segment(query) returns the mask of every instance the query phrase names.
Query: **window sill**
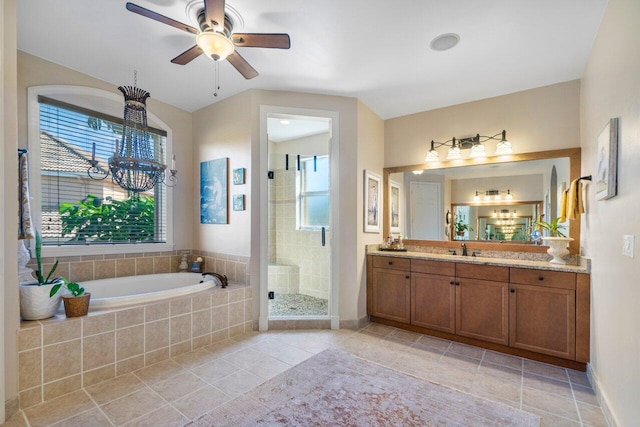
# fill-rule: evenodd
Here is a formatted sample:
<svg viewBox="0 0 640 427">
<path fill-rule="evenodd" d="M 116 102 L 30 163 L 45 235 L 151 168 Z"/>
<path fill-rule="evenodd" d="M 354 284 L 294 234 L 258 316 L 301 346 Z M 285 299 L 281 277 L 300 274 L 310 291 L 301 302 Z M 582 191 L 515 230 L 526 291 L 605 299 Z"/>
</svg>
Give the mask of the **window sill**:
<svg viewBox="0 0 640 427">
<path fill-rule="evenodd" d="M 42 257 L 56 257 L 69 256 L 92 255 L 124 254 L 135 253 L 148 253 L 173 251 L 174 247 L 172 243 L 141 243 L 137 244 L 103 244 L 85 245 L 63 246 L 43 246 L 42 251 Z M 32 256 L 34 255 L 32 247 Z"/>
</svg>

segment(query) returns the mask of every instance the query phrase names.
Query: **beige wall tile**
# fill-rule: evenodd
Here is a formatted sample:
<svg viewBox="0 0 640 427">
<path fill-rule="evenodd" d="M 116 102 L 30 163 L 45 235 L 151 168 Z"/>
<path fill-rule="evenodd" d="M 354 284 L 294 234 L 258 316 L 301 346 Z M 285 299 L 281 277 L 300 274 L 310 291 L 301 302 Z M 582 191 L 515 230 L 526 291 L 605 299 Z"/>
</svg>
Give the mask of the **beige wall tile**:
<svg viewBox="0 0 640 427">
<path fill-rule="evenodd" d="M 245 313 L 245 321 L 253 319 L 252 312 L 252 300 L 250 299 L 244 301 Z"/>
<path fill-rule="evenodd" d="M 153 274 L 153 258 L 136 258 L 136 275 Z"/>
<path fill-rule="evenodd" d="M 235 326 L 231 326 L 229 329 L 229 336 L 230 338 L 242 335 L 245 331 L 244 330 L 244 324 L 240 324 Z"/>
<path fill-rule="evenodd" d="M 235 278 L 236 282 L 244 284 L 247 283 L 247 272 L 246 274 L 247 265 L 243 263 L 237 263 L 236 265 Z"/>
<path fill-rule="evenodd" d="M 165 347 L 158 350 L 153 351 L 145 353 L 145 366 L 149 366 L 157 363 L 163 361 L 170 359 L 170 351 L 169 347 Z"/>
<path fill-rule="evenodd" d="M 191 341 L 189 340 L 184 342 L 176 344 L 171 346 L 171 357 L 173 357 L 190 352 L 191 351 L 192 351 L 191 345 Z"/>
<path fill-rule="evenodd" d="M 94 266 L 94 273 L 95 279 L 99 279 L 112 278 L 116 277 L 116 273 L 115 260 L 104 260 L 100 261 L 95 261 Z"/>
<path fill-rule="evenodd" d="M 43 357 L 44 375 L 43 381 L 46 383 L 76 374 L 80 373 L 81 363 L 81 339 L 70 341 L 43 347 Z"/>
<path fill-rule="evenodd" d="M 131 394 L 113 401 L 105 405 L 101 408 L 112 423 L 118 426 L 128 422 L 151 411 L 159 405 L 158 396 L 151 390 L 147 388 L 143 388 Z"/>
<path fill-rule="evenodd" d="M 115 363 L 115 332 L 111 331 L 103 334 L 94 335 L 84 338 L 83 343 L 83 370 L 90 370 L 107 365 Z"/>
<path fill-rule="evenodd" d="M 107 313 L 105 314 L 96 315 L 90 316 L 86 316 L 82 317 L 82 321 L 83 335 L 84 337 L 115 330 L 115 313 Z"/>
<path fill-rule="evenodd" d="M 139 325 L 128 328 L 116 330 L 116 360 L 118 361 L 132 357 L 143 353 L 144 349 L 144 325 Z"/>
<path fill-rule="evenodd" d="M 244 288 L 240 288 L 238 289 L 234 289 L 229 291 L 229 303 L 239 302 L 240 301 L 244 300 Z"/>
<path fill-rule="evenodd" d="M 170 316 L 170 303 L 166 302 L 167 303 L 161 303 L 145 306 L 145 321 L 150 322 L 152 321 L 166 318 Z"/>
<path fill-rule="evenodd" d="M 229 325 L 234 326 L 245 322 L 244 311 L 244 303 L 243 301 L 235 303 L 229 303 Z"/>
<path fill-rule="evenodd" d="M 227 304 L 222 306 L 212 308 L 212 331 L 216 331 L 228 328 L 229 324 L 229 312 Z"/>
<path fill-rule="evenodd" d="M 104 366 L 97 369 L 92 370 L 83 372 L 83 387 L 88 387 L 105 381 L 111 379 L 115 377 L 115 363 L 110 365 Z"/>
<path fill-rule="evenodd" d="M 212 293 L 212 307 L 214 307 L 228 304 L 229 300 L 228 296 L 228 292 L 224 290 L 219 290 Z"/>
<path fill-rule="evenodd" d="M 38 386 L 42 384 L 41 369 L 41 361 L 42 349 L 38 347 L 37 349 L 25 351 L 18 354 L 18 369 L 19 390 L 22 391 Z"/>
<path fill-rule="evenodd" d="M 62 276 L 69 278 L 70 274 L 70 264 L 67 262 L 59 262 L 58 266 L 52 276 L 52 278 Z M 47 273 L 50 271 L 53 266 L 53 262 L 51 263 L 43 263 L 43 271 Z M 31 267 L 35 270 L 37 268 L 35 265 Z"/>
<path fill-rule="evenodd" d="M 80 338 L 81 334 L 81 319 L 74 319 L 68 320 L 66 319 L 59 322 L 45 324 L 43 327 L 43 339 L 44 345 L 47 345 L 70 340 Z"/>
<path fill-rule="evenodd" d="M 123 277 L 136 275 L 136 259 L 117 259 L 116 262 L 116 277 Z"/>
<path fill-rule="evenodd" d="M 145 360 L 144 355 L 140 355 L 128 359 L 117 362 L 116 367 L 116 371 L 117 377 L 134 371 L 143 368 L 145 365 Z"/>
<path fill-rule="evenodd" d="M 97 255 L 81 255 L 81 260 L 84 261 L 89 261 L 102 260 L 104 259 L 104 255 L 103 254 L 99 254 Z"/>
<path fill-rule="evenodd" d="M 42 402 L 42 387 L 41 386 L 20 392 L 19 395 L 20 408 L 23 409 L 33 406 Z"/>
<path fill-rule="evenodd" d="M 191 306 L 193 311 L 196 311 L 209 308 L 211 307 L 211 294 L 207 292 L 204 292 L 200 294 L 191 298 L 192 302 Z"/>
<path fill-rule="evenodd" d="M 144 257 L 144 253 L 127 253 L 129 254 L 125 254 L 125 258 L 140 258 Z"/>
<path fill-rule="evenodd" d="M 181 315 L 182 314 L 189 313 L 191 310 L 191 298 L 182 298 L 173 301 L 172 300 L 170 304 L 171 316 Z"/>
<path fill-rule="evenodd" d="M 192 339 L 192 346 L 193 350 L 205 347 L 211 344 L 211 333 L 198 337 Z"/>
<path fill-rule="evenodd" d="M 210 334 L 212 330 L 211 327 L 211 308 L 206 310 L 198 311 L 192 313 L 192 337 L 199 337 L 206 334 Z"/>
<path fill-rule="evenodd" d="M 120 259 L 124 259 L 126 255 L 122 254 L 105 254 L 104 257 L 105 260 L 111 260 Z"/>
<path fill-rule="evenodd" d="M 146 323 L 145 344 L 145 352 L 153 351 L 163 347 L 167 347 L 170 343 L 169 339 L 170 335 L 170 322 L 168 318 L 160 321 L 150 322 Z"/>
<path fill-rule="evenodd" d="M 87 261 L 85 262 L 78 262 L 70 264 L 69 280 L 78 282 L 92 280 L 94 279 L 94 266 L 92 261 Z"/>
<path fill-rule="evenodd" d="M 144 307 L 136 307 L 133 308 L 116 312 L 116 328 L 119 329 L 143 323 L 144 321 Z"/>
<path fill-rule="evenodd" d="M 191 339 L 191 314 L 187 314 L 176 317 L 172 317 L 170 326 L 171 328 L 171 344 L 175 344 L 187 340 Z"/>
<path fill-rule="evenodd" d="M 81 375 L 74 375 L 74 376 L 66 378 L 50 383 L 44 385 L 44 401 L 46 401 L 72 392 L 81 389 Z"/>
<path fill-rule="evenodd" d="M 222 259 L 216 259 L 215 262 L 215 267 L 214 271 L 220 274 L 226 275 L 227 265 L 227 261 Z"/>
<path fill-rule="evenodd" d="M 229 337 L 228 329 L 226 328 L 212 333 L 211 336 L 211 342 L 212 344 L 223 341 L 228 339 Z"/>
<path fill-rule="evenodd" d="M 154 270 L 154 274 L 167 273 L 171 272 L 171 258 L 168 256 L 159 256 L 153 258 Z"/>
<path fill-rule="evenodd" d="M 42 332 L 42 328 L 39 324 L 34 327 L 24 328 L 18 329 L 18 351 L 22 351 L 34 348 L 41 346 Z"/>
</svg>

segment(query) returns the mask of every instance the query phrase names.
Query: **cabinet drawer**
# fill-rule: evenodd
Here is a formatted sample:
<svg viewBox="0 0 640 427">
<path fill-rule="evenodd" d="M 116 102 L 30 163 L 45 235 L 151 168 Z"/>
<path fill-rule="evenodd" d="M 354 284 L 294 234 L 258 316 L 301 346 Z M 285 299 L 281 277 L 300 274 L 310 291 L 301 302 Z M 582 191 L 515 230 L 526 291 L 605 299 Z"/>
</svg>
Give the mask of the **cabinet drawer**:
<svg viewBox="0 0 640 427">
<path fill-rule="evenodd" d="M 410 270 L 411 260 L 407 258 L 390 257 L 380 256 L 373 256 L 373 268 L 381 268 L 401 270 L 408 271 Z"/>
<path fill-rule="evenodd" d="M 433 261 L 427 260 L 423 260 L 411 259 L 411 271 L 413 272 L 431 274 L 447 276 L 455 276 L 455 264 L 451 262 Z"/>
<path fill-rule="evenodd" d="M 460 278 L 467 278 L 485 280 L 489 280 L 497 282 L 509 282 L 509 268 L 501 266 L 480 265 L 474 264 L 456 263 L 456 276 Z"/>
<path fill-rule="evenodd" d="M 515 268 L 510 268 L 510 282 L 512 283 L 533 285 L 550 287 L 575 290 L 576 286 L 576 273 L 542 270 Z"/>
</svg>

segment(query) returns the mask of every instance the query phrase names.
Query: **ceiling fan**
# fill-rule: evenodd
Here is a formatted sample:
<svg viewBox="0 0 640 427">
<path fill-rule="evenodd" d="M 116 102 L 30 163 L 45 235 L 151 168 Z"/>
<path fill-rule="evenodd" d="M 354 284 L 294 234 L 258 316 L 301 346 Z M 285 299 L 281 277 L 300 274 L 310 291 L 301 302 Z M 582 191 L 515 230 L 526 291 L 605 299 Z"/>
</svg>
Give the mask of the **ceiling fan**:
<svg viewBox="0 0 640 427">
<path fill-rule="evenodd" d="M 290 39 L 288 34 L 279 33 L 275 34 L 253 33 L 233 33 L 233 22 L 225 13 L 225 0 L 204 0 L 204 8 L 198 15 L 199 29 L 192 27 L 130 2 L 126 3 L 127 10 L 190 33 L 196 35 L 196 45 L 187 50 L 171 60 L 174 64 L 185 65 L 203 53 L 216 61 L 228 60 L 247 80 L 258 76 L 258 72 L 236 51 L 235 47 L 250 47 L 290 49 Z"/>
</svg>

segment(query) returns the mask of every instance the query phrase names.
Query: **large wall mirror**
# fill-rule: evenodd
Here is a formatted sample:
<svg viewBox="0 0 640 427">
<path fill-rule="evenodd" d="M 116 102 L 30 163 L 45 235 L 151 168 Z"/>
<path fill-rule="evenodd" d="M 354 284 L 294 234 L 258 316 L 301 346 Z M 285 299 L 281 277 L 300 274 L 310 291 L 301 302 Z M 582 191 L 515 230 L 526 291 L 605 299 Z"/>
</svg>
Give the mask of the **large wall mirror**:
<svg viewBox="0 0 640 427">
<path fill-rule="evenodd" d="M 486 243 L 507 243 L 532 244 L 531 231 L 535 221 L 539 218 L 550 220 L 558 216 L 561 194 L 580 173 L 580 148 L 575 148 L 472 160 L 433 163 L 385 168 L 384 173 L 385 195 L 385 211 L 384 234 L 399 233 L 408 239 L 441 242 L 462 240 L 479 241 Z M 579 245 L 579 219 L 566 224 L 570 237 L 575 238 L 570 247 L 572 253 L 577 253 Z"/>
</svg>

